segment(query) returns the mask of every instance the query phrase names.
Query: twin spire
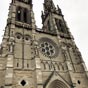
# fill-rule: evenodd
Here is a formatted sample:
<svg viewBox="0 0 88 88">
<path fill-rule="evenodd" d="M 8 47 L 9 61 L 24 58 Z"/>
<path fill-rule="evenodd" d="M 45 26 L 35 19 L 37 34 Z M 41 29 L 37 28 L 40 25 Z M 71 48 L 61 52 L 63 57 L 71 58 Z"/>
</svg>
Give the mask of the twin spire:
<svg viewBox="0 0 88 88">
<path fill-rule="evenodd" d="M 54 20 L 51 19 L 53 18 L 52 15 L 53 17 L 52 13 L 58 16 L 62 16 L 62 13 L 60 8 L 59 7 L 58 5 L 57 8 L 55 6 L 53 2 L 53 0 L 44 0 L 44 11 L 42 13 L 42 20 L 43 28 L 46 27 L 48 31 L 49 29 L 49 33 L 51 30 L 53 33 L 53 29 L 55 31 L 54 29 L 56 28 L 53 28 L 55 24 L 56 20 L 58 20 L 57 25 L 59 25 L 59 19 L 54 17 Z M 12 4 L 13 3 L 17 2 L 15 3 L 22 3 L 23 5 L 23 2 L 26 6 L 27 4 L 27 7 L 28 7 L 29 4 L 31 6 L 29 7 L 31 8 L 27 8 L 21 6 L 21 4 L 19 4 L 19 6 L 17 6 L 16 11 L 16 20 L 22 22 L 26 23 L 31 25 L 32 21 L 32 19 L 31 19 L 33 15 L 31 15 L 33 14 L 29 12 L 32 11 L 32 0 L 12 0 Z M 43 30 L 45 30 L 44 28 Z"/>
<path fill-rule="evenodd" d="M 46 15 L 50 13 L 51 11 L 51 13 L 55 13 L 59 15 L 62 15 L 62 12 L 58 5 L 57 4 L 57 9 L 55 6 L 53 0 L 44 0 L 44 14 Z"/>
<path fill-rule="evenodd" d="M 62 14 L 61 13 L 61 8 L 60 10 L 59 6 L 57 6 L 57 10 L 53 2 L 53 0 L 44 0 L 44 13 L 45 15 L 51 12 L 56 13 Z M 23 2 L 28 4 L 32 4 L 32 1 L 34 0 L 12 0 L 12 4 L 13 3 L 16 1 Z"/>
<path fill-rule="evenodd" d="M 63 16 L 62 13 L 62 12 L 58 5 L 57 4 L 57 9 L 55 6 L 53 0 L 44 0 L 44 13 L 42 10 L 42 17 L 41 15 L 42 19 L 42 24 L 43 22 L 47 16 L 48 15 L 51 13 L 55 13 L 55 14 Z"/>
<path fill-rule="evenodd" d="M 45 13 L 52 12 L 54 12 L 56 9 L 54 4 L 52 0 L 44 0 L 44 9 Z"/>
</svg>

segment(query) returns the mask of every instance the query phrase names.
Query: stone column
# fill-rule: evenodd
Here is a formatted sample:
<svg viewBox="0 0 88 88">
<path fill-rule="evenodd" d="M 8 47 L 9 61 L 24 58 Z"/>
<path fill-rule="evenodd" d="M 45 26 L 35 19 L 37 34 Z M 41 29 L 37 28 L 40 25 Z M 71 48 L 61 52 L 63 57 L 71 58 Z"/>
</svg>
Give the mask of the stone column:
<svg viewBox="0 0 88 88">
<path fill-rule="evenodd" d="M 37 88 L 43 88 L 42 79 L 42 75 L 41 66 L 41 62 L 39 56 L 38 49 L 38 45 L 37 41 L 34 40 L 34 44 L 35 56 L 35 68 L 36 76 L 36 80 Z"/>
<path fill-rule="evenodd" d="M 5 79 L 5 88 L 12 88 L 12 83 L 13 85 L 12 81 L 13 83 L 13 55 L 11 54 L 9 54 L 7 58 L 6 70 Z"/>
</svg>

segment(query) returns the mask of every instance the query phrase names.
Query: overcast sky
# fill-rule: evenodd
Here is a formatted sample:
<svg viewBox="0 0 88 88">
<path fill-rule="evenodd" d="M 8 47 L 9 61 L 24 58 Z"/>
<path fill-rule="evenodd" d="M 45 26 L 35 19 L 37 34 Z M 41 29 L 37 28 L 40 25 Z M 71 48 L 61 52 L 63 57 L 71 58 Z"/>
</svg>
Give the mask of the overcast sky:
<svg viewBox="0 0 88 88">
<path fill-rule="evenodd" d="M 82 54 L 82 55 L 88 69 L 88 38 L 87 40 L 88 36 L 88 0 L 53 0 L 56 6 L 58 4 L 62 10 L 64 16 L 66 21 L 67 21 L 68 27 L 69 27 L 71 32 L 75 39 L 75 41 L 78 47 Z M 12 1 L 10 0 L 1 0 L 0 3 L 0 42 L 1 42 L 3 35 L 4 30 L 6 25 L 6 20 L 8 16 L 7 17 L 8 13 L 9 3 Z M 41 11 L 43 8 L 43 0 L 33 0 L 34 6 L 34 11 L 35 15 L 36 23 L 39 28 L 41 28 L 42 24 L 41 23 Z"/>
</svg>

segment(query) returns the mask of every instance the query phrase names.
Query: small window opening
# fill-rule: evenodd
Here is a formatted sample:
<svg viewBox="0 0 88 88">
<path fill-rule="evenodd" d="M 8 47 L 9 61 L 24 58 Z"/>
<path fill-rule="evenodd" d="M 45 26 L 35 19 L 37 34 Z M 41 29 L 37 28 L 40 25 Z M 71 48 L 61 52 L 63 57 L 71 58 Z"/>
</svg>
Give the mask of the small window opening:
<svg viewBox="0 0 88 88">
<path fill-rule="evenodd" d="M 24 80 L 22 80 L 21 83 L 22 86 L 25 86 L 26 85 L 26 81 Z"/>
<path fill-rule="evenodd" d="M 59 23 L 61 31 L 64 32 L 65 30 L 63 23 L 60 19 L 59 22 Z"/>
<path fill-rule="evenodd" d="M 49 70 L 51 70 L 51 66 L 49 64 Z"/>
<path fill-rule="evenodd" d="M 17 67 L 19 67 L 19 63 L 17 63 Z"/>
<path fill-rule="evenodd" d="M 21 19 L 21 11 L 19 9 L 17 12 L 17 20 L 20 21 Z"/>
<path fill-rule="evenodd" d="M 58 66 L 58 70 L 60 70 L 59 64 Z"/>
<path fill-rule="evenodd" d="M 51 30 L 50 26 L 50 22 L 48 20 L 48 30 L 50 31 Z"/>
<path fill-rule="evenodd" d="M 56 19 L 55 20 L 56 24 L 59 31 L 64 33 L 65 31 L 65 27 L 62 20 Z"/>
<path fill-rule="evenodd" d="M 17 8 L 17 20 L 20 21 L 21 21 L 21 8 L 19 8 L 21 7 Z"/>
<path fill-rule="evenodd" d="M 81 82 L 82 81 L 78 80 L 78 84 L 81 84 Z"/>
<path fill-rule="evenodd" d="M 44 66 L 44 69 L 46 69 L 46 66 L 43 62 Z"/>
<path fill-rule="evenodd" d="M 29 68 L 29 64 L 27 64 L 27 68 Z"/>
</svg>

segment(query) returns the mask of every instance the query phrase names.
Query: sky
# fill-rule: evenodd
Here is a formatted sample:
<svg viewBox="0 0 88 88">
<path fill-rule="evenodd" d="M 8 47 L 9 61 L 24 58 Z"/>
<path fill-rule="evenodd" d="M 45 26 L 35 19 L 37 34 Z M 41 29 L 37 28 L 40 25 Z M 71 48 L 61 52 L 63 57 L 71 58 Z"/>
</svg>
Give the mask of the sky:
<svg viewBox="0 0 88 88">
<path fill-rule="evenodd" d="M 88 0 L 53 0 L 56 6 L 58 4 L 62 10 L 62 12 L 70 30 L 75 39 L 76 44 L 79 49 L 80 50 L 84 61 L 88 69 L 88 38 L 87 40 L 88 36 Z M 0 42 L 1 42 L 5 28 L 7 20 L 9 9 L 8 11 L 11 0 L 1 0 L 0 3 Z M 33 8 L 35 15 L 36 24 L 38 28 L 41 28 L 42 27 L 41 20 L 41 12 L 43 8 L 43 0 L 33 0 L 34 7 Z"/>
</svg>

